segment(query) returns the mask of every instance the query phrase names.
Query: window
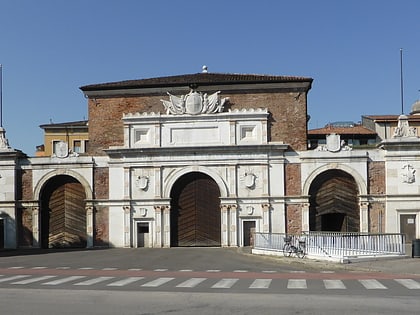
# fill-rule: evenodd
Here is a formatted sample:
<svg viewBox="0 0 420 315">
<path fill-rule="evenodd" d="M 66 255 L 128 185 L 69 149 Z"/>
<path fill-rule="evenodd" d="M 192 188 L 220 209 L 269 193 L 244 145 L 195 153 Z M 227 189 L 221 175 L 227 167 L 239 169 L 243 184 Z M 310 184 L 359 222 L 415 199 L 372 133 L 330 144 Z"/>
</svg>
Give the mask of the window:
<svg viewBox="0 0 420 315">
<path fill-rule="evenodd" d="M 81 153 L 83 152 L 82 147 L 82 142 L 79 140 L 74 140 L 73 143 L 73 152 L 77 153 Z"/>
</svg>

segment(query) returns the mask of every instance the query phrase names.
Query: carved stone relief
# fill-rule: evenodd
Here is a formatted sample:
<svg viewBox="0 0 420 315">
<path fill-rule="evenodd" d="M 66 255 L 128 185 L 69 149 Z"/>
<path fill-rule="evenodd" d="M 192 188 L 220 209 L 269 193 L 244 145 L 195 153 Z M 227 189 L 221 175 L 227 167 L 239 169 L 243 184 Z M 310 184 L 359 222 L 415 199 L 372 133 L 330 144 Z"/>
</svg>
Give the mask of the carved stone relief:
<svg viewBox="0 0 420 315">
<path fill-rule="evenodd" d="M 172 95 L 168 92 L 170 100 L 161 100 L 166 110 L 166 114 L 178 115 L 189 114 L 193 115 L 215 113 L 222 112 L 224 105 L 229 98 L 220 99 L 219 95 L 220 91 L 214 93 L 210 95 L 206 93 L 197 92 L 195 88 L 191 88 L 191 91 L 187 95 L 183 95 L 179 97 Z"/>
<path fill-rule="evenodd" d="M 402 178 L 402 182 L 404 183 L 408 183 L 410 184 L 415 182 L 415 173 L 416 171 L 413 166 L 407 163 L 402 168 L 402 173 L 401 171 Z"/>
</svg>

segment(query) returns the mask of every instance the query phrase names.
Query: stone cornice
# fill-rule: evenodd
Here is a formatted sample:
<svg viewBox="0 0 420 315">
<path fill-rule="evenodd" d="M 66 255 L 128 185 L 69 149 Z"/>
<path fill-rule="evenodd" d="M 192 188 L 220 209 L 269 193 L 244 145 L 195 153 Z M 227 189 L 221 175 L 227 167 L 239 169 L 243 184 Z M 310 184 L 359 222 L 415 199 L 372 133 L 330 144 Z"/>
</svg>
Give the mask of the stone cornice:
<svg viewBox="0 0 420 315">
<path fill-rule="evenodd" d="M 217 154 L 224 155 L 230 153 L 235 153 L 236 155 L 245 154 L 249 154 L 253 155 L 258 154 L 268 154 L 273 153 L 277 155 L 284 152 L 288 148 L 288 144 L 268 144 L 264 145 L 240 145 L 232 146 L 220 145 L 213 146 L 173 147 L 129 148 L 123 147 L 114 147 L 104 150 L 110 158 L 136 157 L 143 156 L 151 157 L 156 156 L 180 156 L 213 154 Z"/>
</svg>

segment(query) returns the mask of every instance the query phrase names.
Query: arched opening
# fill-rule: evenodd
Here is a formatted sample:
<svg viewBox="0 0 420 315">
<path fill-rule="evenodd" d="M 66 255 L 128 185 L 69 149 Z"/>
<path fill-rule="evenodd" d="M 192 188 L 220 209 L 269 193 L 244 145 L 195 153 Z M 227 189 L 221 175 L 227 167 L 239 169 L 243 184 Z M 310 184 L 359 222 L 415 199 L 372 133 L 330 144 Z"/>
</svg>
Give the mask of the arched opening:
<svg viewBox="0 0 420 315">
<path fill-rule="evenodd" d="M 211 177 L 199 172 L 192 172 L 182 176 L 176 181 L 171 191 L 171 209 L 170 213 L 171 227 L 171 246 L 221 246 L 221 223 L 220 200 L 220 194 L 219 187 Z"/>
<path fill-rule="evenodd" d="M 310 218 L 309 222 L 311 231 L 324 231 L 347 232 L 358 232 L 360 225 L 360 219 L 358 201 L 358 192 L 357 185 L 353 177 L 347 173 L 341 170 L 328 170 L 317 176 L 312 183 L 309 190 L 310 196 Z"/>
<path fill-rule="evenodd" d="M 81 248 L 86 247 L 87 236 L 86 229 L 86 217 L 85 202 L 86 196 L 84 188 L 81 183 L 71 176 L 63 175 L 57 175 L 46 182 L 40 194 L 41 204 L 40 222 L 41 224 L 41 244 L 42 248 Z"/>
</svg>

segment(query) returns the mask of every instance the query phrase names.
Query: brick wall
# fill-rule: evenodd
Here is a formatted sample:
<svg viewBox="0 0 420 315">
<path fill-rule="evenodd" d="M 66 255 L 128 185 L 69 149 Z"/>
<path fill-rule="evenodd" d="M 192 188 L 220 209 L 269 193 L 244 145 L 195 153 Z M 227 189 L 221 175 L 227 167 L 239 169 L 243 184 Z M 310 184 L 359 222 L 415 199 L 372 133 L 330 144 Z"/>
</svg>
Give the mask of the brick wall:
<svg viewBox="0 0 420 315">
<path fill-rule="evenodd" d="M 386 190 L 386 185 L 385 162 L 368 162 L 368 190 L 369 194 L 374 195 L 381 195 L 385 194 Z M 385 204 L 382 202 L 377 202 L 375 203 L 371 203 L 369 207 L 369 231 L 373 233 L 385 232 Z"/>
<path fill-rule="evenodd" d="M 108 199 L 109 193 L 109 169 L 107 168 L 103 167 L 101 168 L 95 168 L 93 173 L 94 179 L 94 190 L 93 194 L 95 199 Z"/>
<path fill-rule="evenodd" d="M 385 184 L 386 186 L 385 177 L 386 177 L 385 170 L 385 162 L 369 162 L 368 165 L 368 193 L 373 195 L 378 194 L 385 194 L 386 189 Z"/>
<path fill-rule="evenodd" d="M 32 170 L 26 169 L 22 169 L 17 171 L 16 181 L 17 197 L 18 200 L 33 200 L 34 198 L 33 194 L 32 175 Z"/>
<path fill-rule="evenodd" d="M 301 165 L 299 164 L 295 164 L 287 163 L 289 164 L 285 164 L 285 195 L 288 196 L 296 196 L 301 195 Z"/>
<path fill-rule="evenodd" d="M 108 207 L 102 207 L 100 206 L 95 208 L 94 219 L 95 224 L 94 231 L 94 246 L 101 247 L 105 247 L 109 246 L 109 211 Z"/>
<path fill-rule="evenodd" d="M 103 247 L 109 246 L 109 211 L 108 207 L 104 206 L 96 206 L 94 212 L 94 246 Z M 104 167 L 102 168 L 94 168 L 94 199 L 108 199 L 109 193 L 109 169 Z"/>
<path fill-rule="evenodd" d="M 220 97 L 229 97 L 230 101 L 228 107 L 232 109 L 253 108 L 267 108 L 271 114 L 268 137 L 270 141 L 282 141 L 290 145 L 293 150 L 306 150 L 307 146 L 307 124 L 306 93 L 298 94 L 297 92 L 269 93 L 255 93 L 227 94 L 222 92 Z M 119 146 L 123 145 L 123 126 L 122 119 L 123 113 L 148 112 L 158 112 L 165 113 L 161 99 L 169 99 L 165 93 L 161 95 L 114 97 L 89 99 L 88 103 L 89 117 L 89 154 L 100 155 L 104 154 L 102 150 L 106 149 L 110 146 Z"/>
<path fill-rule="evenodd" d="M 297 234 L 301 233 L 301 224 L 302 218 L 301 213 L 301 205 L 299 204 L 287 204 L 286 207 L 286 220 L 287 224 L 286 228 L 286 232 L 292 234 Z"/>
<path fill-rule="evenodd" d="M 18 209 L 20 210 L 17 216 L 16 221 L 17 219 L 18 237 L 18 246 L 21 247 L 31 247 L 32 245 L 33 240 L 32 227 L 32 210 L 30 209 L 24 208 L 22 209 Z"/>
<path fill-rule="evenodd" d="M 374 233 L 384 233 L 385 231 L 385 205 L 382 201 L 377 203 L 373 203 L 370 205 L 369 216 L 369 232 Z"/>
</svg>

